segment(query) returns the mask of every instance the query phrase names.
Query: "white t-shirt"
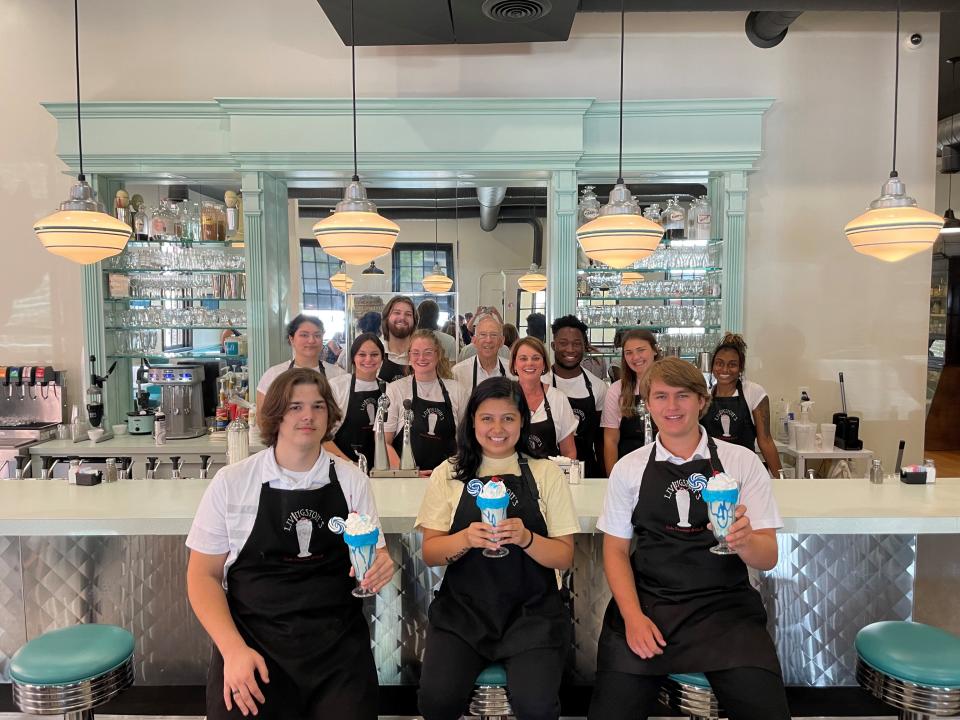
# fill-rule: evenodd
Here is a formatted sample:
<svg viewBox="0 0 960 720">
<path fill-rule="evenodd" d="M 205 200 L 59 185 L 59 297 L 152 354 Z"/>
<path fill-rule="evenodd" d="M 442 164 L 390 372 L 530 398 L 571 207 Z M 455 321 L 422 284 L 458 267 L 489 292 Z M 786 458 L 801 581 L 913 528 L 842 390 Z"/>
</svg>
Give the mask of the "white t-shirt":
<svg viewBox="0 0 960 720">
<path fill-rule="evenodd" d="M 390 402 L 387 418 L 384 427 L 385 432 L 398 433 L 402 426 L 400 416 L 404 400 L 413 400 L 412 386 L 413 376 L 411 375 L 387 384 L 387 395 Z M 470 393 L 454 379 L 442 379 L 443 384 L 446 389 L 453 410 L 455 423 L 459 424 L 465 410 Z M 418 399 L 434 402 L 443 402 L 443 396 L 439 381 L 424 382 L 418 381 L 417 386 Z"/>
<path fill-rule="evenodd" d="M 546 392 L 546 398 L 550 406 L 558 444 L 569 436 L 576 432 L 579 422 L 570 405 L 569 401 L 564 393 L 548 384 Z M 547 420 L 545 405 L 541 400 L 539 406 L 531 413 L 531 422 L 535 423 Z"/>
<path fill-rule="evenodd" d="M 765 389 L 758 384 L 745 379 L 741 381 L 744 393 L 744 398 L 751 412 L 752 413 L 767 395 Z M 732 397 L 739 397 L 739 391 L 735 389 Z"/>
<path fill-rule="evenodd" d="M 257 386 L 257 392 L 266 394 L 270 386 L 279 375 L 291 368 L 291 361 L 286 361 L 275 365 L 267 369 L 262 376 Z M 329 381 L 339 376 L 346 374 L 343 369 L 335 365 L 325 362 L 322 363 L 327 380 Z M 292 367 L 300 367 L 295 365 Z M 318 368 L 310 368 L 315 370 Z"/>
<path fill-rule="evenodd" d="M 616 380 L 610 387 L 605 396 L 600 425 L 605 428 L 613 428 L 618 429 L 622 418 L 620 408 L 620 403 L 622 384 L 621 380 Z"/>
<path fill-rule="evenodd" d="M 456 338 L 439 330 L 433 330 L 434 334 L 440 343 L 446 355 L 451 362 L 456 362 L 458 353 L 457 343 Z"/>
<path fill-rule="evenodd" d="M 273 448 L 270 447 L 253 455 L 239 463 L 223 467 L 214 475 L 201 500 L 186 541 L 186 546 L 198 552 L 211 555 L 227 554 L 224 570 L 224 588 L 228 571 L 252 532 L 259 506 L 261 486 L 266 482 L 272 488 L 282 490 L 309 490 L 321 488 L 329 484 L 329 467 L 331 455 L 322 450 L 312 469 L 304 473 L 285 470 L 277 464 Z M 369 479 L 354 465 L 339 458 L 333 458 L 338 480 L 350 510 L 369 515 L 373 523 L 381 527 Z M 384 535 L 381 529 L 377 547 L 385 547 Z"/>
<path fill-rule="evenodd" d="M 557 389 L 561 390 L 568 398 L 576 399 L 587 397 L 587 391 L 583 373 L 569 379 L 560 377 L 551 372 L 543 376 L 543 381 L 551 385 L 555 382 Z M 591 383 L 592 394 L 595 400 L 595 407 L 597 411 L 602 411 L 608 390 L 607 384 L 600 378 L 585 369 L 581 368 Z"/>
<path fill-rule="evenodd" d="M 504 376 L 514 381 L 517 377 L 509 373 L 509 361 L 497 356 L 498 363 L 491 374 L 487 372 L 480 363 L 476 355 L 457 363 L 453 368 L 454 377 L 461 385 L 472 393 L 473 387 L 473 376 L 474 366 L 476 366 L 476 379 L 477 385 L 490 377 L 497 377 Z"/>
<path fill-rule="evenodd" d="M 653 452 L 657 461 L 666 461 L 680 465 L 690 460 L 709 458 L 707 432 L 700 426 L 700 443 L 690 458 L 678 458 L 663 447 L 658 436 L 655 442 L 628 453 L 616 463 L 610 475 L 602 511 L 596 527 L 603 532 L 619 538 L 630 539 L 635 534 L 631 518 L 637 504 L 644 471 Z M 772 490 L 769 474 L 755 453 L 743 447 L 715 439 L 718 457 L 726 473 L 740 482 L 740 504 L 746 506 L 751 525 L 755 530 L 781 528 L 783 524 Z"/>
<path fill-rule="evenodd" d="M 332 431 L 334 435 L 342 424 L 342 419 L 346 417 L 347 407 L 349 400 L 351 382 L 353 377 L 350 373 L 334 377 L 329 383 L 335 401 L 341 413 L 341 421 L 333 427 Z M 355 387 L 355 392 L 366 392 L 378 390 L 379 386 L 376 381 L 366 381 L 357 379 Z"/>
</svg>

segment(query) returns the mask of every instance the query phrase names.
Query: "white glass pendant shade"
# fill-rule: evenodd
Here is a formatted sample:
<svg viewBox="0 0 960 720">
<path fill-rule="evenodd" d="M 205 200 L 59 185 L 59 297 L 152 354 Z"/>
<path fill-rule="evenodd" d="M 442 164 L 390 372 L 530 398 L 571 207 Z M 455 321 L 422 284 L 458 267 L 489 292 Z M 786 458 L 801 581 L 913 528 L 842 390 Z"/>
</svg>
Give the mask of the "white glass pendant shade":
<svg viewBox="0 0 960 720">
<path fill-rule="evenodd" d="M 915 199 L 906 195 L 904 185 L 893 172 L 890 178 L 884 185 L 881 196 L 872 202 L 867 212 L 853 219 L 845 226 L 844 231 L 850 243 L 857 252 L 888 262 L 896 262 L 915 254 L 931 248 L 939 235 L 944 224 L 944 218 L 919 208 Z"/>
<path fill-rule="evenodd" d="M 344 198 L 337 206 L 333 214 L 312 226 L 314 235 L 323 250 L 328 254 L 349 264 L 362 265 L 389 252 L 393 247 L 399 232 L 399 225 L 379 215 L 375 204 L 367 199 L 365 189 L 359 181 L 354 180 L 346 188 Z"/>
<path fill-rule="evenodd" d="M 621 274 L 621 284 L 626 285 L 644 281 L 644 275 L 636 271 L 626 271 Z"/>
<path fill-rule="evenodd" d="M 599 217 L 583 225 L 576 230 L 577 239 L 588 258 L 615 268 L 624 268 L 651 254 L 659 244 L 664 232 L 662 226 L 642 216 L 637 205 L 632 200 L 629 189 L 623 184 L 618 183 L 611 191 L 608 203 L 601 208 Z"/>
<path fill-rule="evenodd" d="M 518 286 L 525 291 L 532 293 L 540 292 L 546 289 L 547 285 L 547 278 L 544 274 L 540 272 L 538 265 L 534 263 L 530 267 L 527 273 L 522 276 L 518 279 Z"/>
<path fill-rule="evenodd" d="M 330 282 L 331 286 L 340 291 L 345 293 L 349 291 L 354 284 L 354 280 L 346 274 L 342 266 L 339 271 L 334 275 L 330 277 Z"/>
<path fill-rule="evenodd" d="M 80 264 L 92 264 L 121 253 L 129 240 L 132 230 L 130 226 L 105 212 L 99 202 L 94 199 L 93 190 L 84 180 L 71 187 L 69 199 L 61 204 L 59 210 L 35 223 L 33 229 L 43 246 L 50 252 Z"/>
<path fill-rule="evenodd" d="M 425 291 L 438 293 L 441 292 L 447 292 L 453 287 L 453 280 L 444 274 L 439 264 L 435 264 L 432 269 L 431 273 L 423 278 L 421 282 Z"/>
</svg>

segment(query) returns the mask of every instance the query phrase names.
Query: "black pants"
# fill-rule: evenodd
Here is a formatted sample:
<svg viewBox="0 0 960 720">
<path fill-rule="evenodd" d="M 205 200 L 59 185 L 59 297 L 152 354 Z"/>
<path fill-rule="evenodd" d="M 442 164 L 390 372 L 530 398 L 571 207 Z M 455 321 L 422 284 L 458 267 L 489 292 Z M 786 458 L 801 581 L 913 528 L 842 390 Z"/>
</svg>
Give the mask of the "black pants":
<svg viewBox="0 0 960 720">
<path fill-rule="evenodd" d="M 465 712 L 478 675 L 492 660 L 481 656 L 467 643 L 455 634 L 428 628 L 419 694 L 419 709 L 425 720 L 458 720 Z M 560 711 L 558 694 L 563 669 L 564 653 L 559 647 L 530 650 L 503 660 L 507 675 L 508 695 L 517 720 L 557 720 Z"/>
<path fill-rule="evenodd" d="M 705 673 L 724 713 L 731 720 L 791 720 L 781 675 L 752 666 Z M 659 691 L 665 676 L 648 676 L 600 670 L 597 674 L 587 720 L 646 720 L 656 707 Z"/>
<path fill-rule="evenodd" d="M 375 720 L 378 716 L 378 680 L 372 653 L 344 666 L 328 670 L 327 677 L 310 698 L 303 698 L 300 690 L 286 673 L 269 658 L 265 656 L 270 682 L 263 684 L 258 673 L 254 674 L 266 702 L 258 706 L 257 720 L 322 720 L 335 717 L 339 720 Z M 207 720 L 243 720 L 244 716 L 234 703 L 231 711 L 227 711 L 223 698 L 223 658 L 214 647 L 206 689 Z M 247 720 L 254 716 L 246 715 Z"/>
</svg>

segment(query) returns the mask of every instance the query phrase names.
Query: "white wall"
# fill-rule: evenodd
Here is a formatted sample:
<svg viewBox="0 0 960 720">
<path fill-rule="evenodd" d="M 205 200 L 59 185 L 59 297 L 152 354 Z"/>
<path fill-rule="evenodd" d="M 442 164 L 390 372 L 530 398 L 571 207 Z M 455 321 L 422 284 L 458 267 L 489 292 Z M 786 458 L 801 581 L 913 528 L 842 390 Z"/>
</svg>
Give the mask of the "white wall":
<svg viewBox="0 0 960 720">
<path fill-rule="evenodd" d="M 778 99 L 765 120 L 765 151 L 750 182 L 745 328 L 751 377 L 765 384 L 773 397 L 795 396 L 798 384 L 811 385 L 819 419 L 827 418 L 838 403 L 834 373 L 845 370 L 851 409 L 863 414 L 866 441 L 890 461 L 898 438 L 908 440 L 908 460 L 918 460 L 922 436 L 929 256 L 889 266 L 851 252 L 840 229 L 876 195 L 889 170 L 893 13 L 804 13 L 781 46 L 764 52 L 743 37 L 743 14 L 632 14 L 628 19 L 626 98 L 729 97 L 770 96 Z M 120 15 L 108 0 L 84 0 L 81 27 L 84 99 L 208 99 L 214 96 L 349 97 L 349 55 L 315 2 L 196 1 L 180 0 L 128 5 Z M 71 5 L 67 0 L 0 0 L 0 73 L 4 111 L 0 116 L 0 134 L 5 140 L 0 160 L 0 210 L 5 221 L 4 251 L 18 270 L 6 273 L 0 292 L 0 339 L 3 363 L 43 361 L 80 371 L 79 269 L 42 252 L 29 227 L 62 199 L 70 182 L 53 152 L 56 126 L 38 102 L 73 99 Z M 530 45 L 359 48 L 357 54 L 360 97 L 473 96 L 566 96 L 616 98 L 617 18 L 614 14 L 579 15 L 568 42 Z M 904 14 L 903 33 L 922 32 L 927 40 L 921 50 L 903 52 L 899 170 L 910 192 L 926 207 L 933 206 L 938 20 L 934 14 Z"/>
</svg>

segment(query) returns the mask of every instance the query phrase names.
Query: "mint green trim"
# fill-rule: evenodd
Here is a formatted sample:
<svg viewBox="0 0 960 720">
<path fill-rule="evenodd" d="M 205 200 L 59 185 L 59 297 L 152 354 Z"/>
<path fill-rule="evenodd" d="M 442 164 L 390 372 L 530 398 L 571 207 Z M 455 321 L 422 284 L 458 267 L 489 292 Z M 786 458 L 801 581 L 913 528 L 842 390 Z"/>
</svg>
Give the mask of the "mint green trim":
<svg viewBox="0 0 960 720">
<path fill-rule="evenodd" d="M 548 191 L 546 260 L 548 283 L 546 291 L 546 305 L 549 318 L 555 318 L 572 312 L 576 306 L 576 273 L 578 249 L 575 235 L 577 212 L 577 173 L 569 170 L 552 173 Z"/>
<path fill-rule="evenodd" d="M 744 325 L 743 303 L 746 260 L 746 211 L 747 181 L 745 172 L 731 172 L 724 176 L 724 203 L 725 211 L 723 219 L 724 254 L 722 280 L 723 295 L 726 300 L 723 305 L 722 314 L 723 329 L 730 332 L 742 332 Z"/>
</svg>

